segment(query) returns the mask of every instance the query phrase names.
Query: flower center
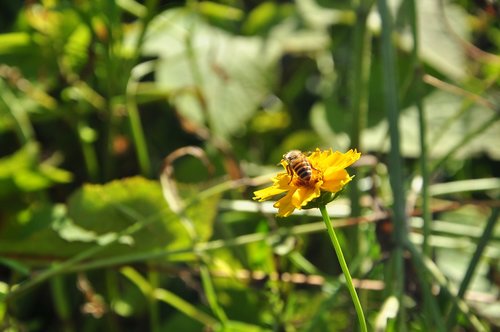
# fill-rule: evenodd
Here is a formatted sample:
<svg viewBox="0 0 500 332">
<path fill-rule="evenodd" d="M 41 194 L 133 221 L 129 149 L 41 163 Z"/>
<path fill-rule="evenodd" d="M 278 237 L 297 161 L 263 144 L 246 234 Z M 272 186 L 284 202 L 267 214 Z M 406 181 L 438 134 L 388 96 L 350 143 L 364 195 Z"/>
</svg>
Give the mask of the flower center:
<svg viewBox="0 0 500 332">
<path fill-rule="evenodd" d="M 296 187 L 302 187 L 315 188 L 317 183 L 322 180 L 322 173 L 319 171 L 313 168 L 310 180 L 308 181 L 302 179 L 298 176 L 294 175 L 293 180 L 293 185 Z"/>
</svg>

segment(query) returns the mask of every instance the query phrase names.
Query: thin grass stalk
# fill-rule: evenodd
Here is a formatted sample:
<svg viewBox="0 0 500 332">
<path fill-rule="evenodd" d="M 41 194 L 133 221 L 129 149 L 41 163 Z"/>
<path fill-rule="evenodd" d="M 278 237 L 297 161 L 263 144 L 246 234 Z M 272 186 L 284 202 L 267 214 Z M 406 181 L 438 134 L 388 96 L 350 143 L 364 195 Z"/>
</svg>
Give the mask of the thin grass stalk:
<svg viewBox="0 0 500 332">
<path fill-rule="evenodd" d="M 144 40 L 147 30 L 147 28 L 154 17 L 157 13 L 157 11 L 159 0 L 146 0 L 145 3 L 146 15 L 142 16 L 142 21 L 139 29 L 139 35 L 135 49 L 135 52 L 132 58 L 132 62 L 133 66 L 137 62 L 140 57 L 142 44 Z"/>
<path fill-rule="evenodd" d="M 149 61 L 150 62 L 143 63 L 133 68 L 126 88 L 126 107 L 127 109 L 129 122 L 140 169 L 142 175 L 149 177 L 151 174 L 151 164 L 149 156 L 145 137 L 135 97 L 137 90 L 138 82 L 140 78 L 152 71 L 153 62 Z"/>
<path fill-rule="evenodd" d="M 108 39 L 102 44 L 106 48 L 104 60 L 105 62 L 106 79 L 103 85 L 105 86 L 105 115 L 104 122 L 106 126 L 103 137 L 103 141 L 101 154 L 102 166 L 102 181 L 106 181 L 112 178 L 112 173 L 115 165 L 115 161 L 113 157 L 113 140 L 117 131 L 117 119 L 115 115 L 115 105 L 113 101 L 117 94 L 117 78 L 122 77 L 119 72 L 118 67 L 121 61 L 116 54 L 117 45 L 121 40 L 118 27 L 122 27 L 115 2 L 109 2 L 102 2 L 100 8 L 108 19 L 106 21 L 106 29 L 108 33 Z"/>
<path fill-rule="evenodd" d="M 457 296 L 459 299 L 463 299 L 478 265 L 489 241 L 494 234 L 494 229 L 498 220 L 500 208 L 496 207 L 493 210 L 488 220 L 478 244 L 464 276 L 458 290 Z M 458 310 L 457 305 L 454 303 L 452 307 L 448 316 L 447 325 L 447 330 L 451 330 L 455 323 Z"/>
<path fill-rule="evenodd" d="M 139 112 L 135 98 L 139 77 L 143 77 L 134 71 L 137 67 L 132 70 L 126 89 L 126 103 L 129 116 L 129 121 L 133 138 L 141 174 L 148 177 L 151 176 L 151 164 L 149 156 L 145 137 L 140 118 Z M 135 49 L 136 51 L 132 59 L 132 65 L 136 64 L 140 56 L 142 47 L 148 26 L 157 11 L 158 4 L 158 0 L 147 0 L 145 4 L 146 10 L 146 14 L 143 18 L 142 23 L 140 26 L 139 35 Z"/>
<path fill-rule="evenodd" d="M 405 275 L 403 257 L 404 244 L 407 238 L 407 232 L 405 198 L 403 175 L 403 167 L 401 157 L 399 127 L 399 116 L 398 93 L 396 77 L 396 68 L 395 57 L 392 40 L 392 35 L 393 27 L 392 18 L 386 0 L 378 0 L 377 2 L 382 21 L 381 42 L 382 67 L 384 71 L 384 102 L 388 113 L 389 129 L 391 147 L 389 157 L 390 181 L 393 197 L 393 220 L 394 228 L 393 237 L 395 245 L 394 254 L 394 265 L 395 271 L 394 294 L 401 305 L 400 315 L 398 321 L 398 331 L 402 332 L 406 330 L 406 316 L 404 302 L 404 291 Z"/>
<path fill-rule="evenodd" d="M 203 288 L 209 305 L 211 309 L 217 317 L 223 326 L 227 323 L 228 319 L 224 311 L 218 302 L 217 297 L 210 274 L 206 265 L 202 264 L 200 267 L 200 274 L 202 281 Z"/>
<path fill-rule="evenodd" d="M 35 141 L 35 136 L 33 127 L 29 118 L 28 114 L 15 95 L 6 85 L 4 82 L 0 81 L 0 87 L 2 91 L 0 96 L 3 100 L 14 121 L 13 121 L 17 137 L 20 143 L 24 145 Z"/>
<path fill-rule="evenodd" d="M 141 274 L 131 267 L 124 267 L 119 271 L 133 283 L 134 283 L 145 296 L 154 298 L 157 300 L 167 303 L 189 317 L 206 325 L 212 327 L 218 326 L 217 320 L 202 311 L 201 311 L 191 304 L 168 290 L 160 288 L 154 288 Z"/>
<path fill-rule="evenodd" d="M 425 268 L 422 261 L 415 256 L 421 254 L 413 252 L 418 249 L 414 246 L 407 247 L 412 255 L 413 263 L 417 272 L 418 278 L 424 297 L 425 315 L 424 319 L 427 320 L 431 319 L 435 324 L 428 322 L 427 324 L 427 328 L 442 332 L 448 331 L 445 327 L 445 321 L 435 297 L 431 292 L 432 288 L 431 284 L 427 279 L 427 275 L 425 272 Z"/>
<path fill-rule="evenodd" d="M 75 331 L 71 318 L 71 306 L 68 299 L 64 286 L 64 276 L 56 276 L 50 280 L 51 292 L 55 307 L 55 310 L 62 324 L 62 331 L 67 332 L 71 332 Z"/>
<path fill-rule="evenodd" d="M 150 327 L 150 331 L 155 332 L 159 332 L 161 329 L 160 325 L 160 321 L 158 301 L 154 295 L 154 290 L 159 288 L 159 273 L 152 268 L 150 266 L 147 273 L 149 284 L 152 290 L 151 294 L 148 297 L 149 315 Z"/>
<path fill-rule="evenodd" d="M 419 58 L 419 41 L 417 9 L 415 0 L 410 0 L 410 23 L 413 39 L 412 60 L 414 68 L 414 87 L 416 95 L 416 105 L 418 113 L 419 125 L 420 161 L 420 169 L 423 183 L 422 192 L 422 208 L 423 230 L 423 238 L 422 249 L 424 254 L 429 256 L 431 252 L 429 241 L 431 230 L 431 226 L 430 195 L 429 186 L 430 188 L 430 178 L 428 162 L 427 127 L 423 98 L 423 67 Z"/>
<path fill-rule="evenodd" d="M 79 141 L 83 156 L 84 162 L 88 177 L 91 182 L 97 182 L 99 177 L 98 170 L 99 166 L 98 165 L 97 156 L 93 144 L 89 140 L 84 137 L 87 125 L 82 119 L 78 119 L 76 127 L 77 127 L 77 136 Z"/>
<path fill-rule="evenodd" d="M 213 330 L 217 331 L 219 329 L 215 328 L 220 325 L 217 320 L 211 316 L 202 311 L 198 309 L 190 303 L 177 296 L 177 295 L 165 289 L 156 289 L 154 292 L 156 298 L 161 301 L 166 303 L 172 306 L 181 312 L 205 325 L 208 327 L 208 330 Z"/>
<path fill-rule="evenodd" d="M 416 96 L 416 104 L 418 115 L 419 132 L 420 154 L 420 170 L 422 178 L 422 206 L 423 236 L 422 251 L 424 255 L 431 256 L 431 248 L 430 244 L 431 228 L 430 193 L 430 177 L 428 167 L 427 124 L 423 100 L 423 68 L 419 57 L 420 39 L 418 27 L 418 12 L 415 0 L 409 0 L 409 11 L 410 25 L 413 38 L 412 58 L 413 68 L 413 83 Z M 445 331 L 445 324 L 441 317 L 439 307 L 431 293 L 431 287 L 423 270 L 418 260 L 412 257 L 422 289 L 424 302 L 424 319 L 428 320 L 432 319 L 436 326 L 439 331 Z M 429 329 L 435 325 L 427 323 Z"/>
<path fill-rule="evenodd" d="M 348 289 L 356 311 L 361 332 L 367 332 L 367 326 L 362 307 L 355 289 L 352 280 L 350 273 L 341 248 L 338 240 L 332 225 L 330 218 L 326 209 L 326 206 L 323 205 L 319 207 L 331 241 L 338 259 L 341 269 L 346 280 L 346 285 Z"/>
<path fill-rule="evenodd" d="M 372 1 L 362 0 L 358 6 L 356 12 L 356 20 L 353 32 L 352 52 L 350 96 L 350 113 L 353 115 L 351 133 L 351 146 L 356 148 L 362 151 L 361 140 L 361 135 L 363 130 L 366 126 L 367 116 L 367 98 L 369 67 L 370 56 L 369 52 L 370 41 L 367 37 L 367 19 L 370 9 Z M 356 177 L 350 187 L 351 215 L 355 217 L 361 215 L 360 196 L 361 196 Z M 358 226 L 354 226 L 346 230 L 346 234 L 349 240 L 349 253 L 353 255 L 361 251 L 359 247 L 363 242 L 360 243 L 360 235 Z M 357 169 L 354 167 L 352 175 L 357 175 Z"/>
<path fill-rule="evenodd" d="M 107 269 L 103 271 L 104 275 L 104 278 L 106 290 L 106 299 L 111 303 L 116 303 L 120 298 L 120 292 L 119 288 L 118 275 L 115 269 Z M 116 315 L 106 315 L 106 321 L 107 331 L 112 332 L 119 332 L 120 330 L 117 323 L 118 323 Z M 113 307 L 113 311 L 115 310 Z"/>
</svg>

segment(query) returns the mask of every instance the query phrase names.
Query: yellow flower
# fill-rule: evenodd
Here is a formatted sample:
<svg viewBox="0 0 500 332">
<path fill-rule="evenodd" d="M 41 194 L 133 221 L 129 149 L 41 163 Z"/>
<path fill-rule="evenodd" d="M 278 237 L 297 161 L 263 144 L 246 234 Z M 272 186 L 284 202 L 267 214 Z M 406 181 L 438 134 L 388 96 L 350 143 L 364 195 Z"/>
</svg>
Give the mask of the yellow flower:
<svg viewBox="0 0 500 332">
<path fill-rule="evenodd" d="M 303 181 L 295 172 L 291 170 L 285 158 L 281 161 L 281 165 L 285 168 L 286 172 L 279 173 L 272 179 L 273 183 L 271 186 L 254 192 L 253 200 L 264 201 L 272 197 L 286 192 L 286 194 L 273 205 L 278 209 L 278 216 L 287 217 L 296 209 L 306 208 L 319 199 L 322 194 L 329 193 L 333 200 L 333 195 L 343 189 L 344 186 L 351 181 L 353 177 L 349 175 L 345 169 L 359 159 L 361 154 L 352 149 L 345 153 L 329 150 L 322 151 L 317 149 L 313 153 L 306 157 L 307 162 L 310 164 L 312 173 L 310 181 Z"/>
</svg>

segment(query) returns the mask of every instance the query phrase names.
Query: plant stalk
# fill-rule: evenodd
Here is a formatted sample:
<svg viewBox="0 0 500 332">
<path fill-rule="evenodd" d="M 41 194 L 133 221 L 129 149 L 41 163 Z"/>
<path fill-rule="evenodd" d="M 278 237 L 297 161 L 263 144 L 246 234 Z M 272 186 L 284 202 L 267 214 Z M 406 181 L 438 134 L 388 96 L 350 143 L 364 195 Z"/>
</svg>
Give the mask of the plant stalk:
<svg viewBox="0 0 500 332">
<path fill-rule="evenodd" d="M 363 311 L 357 294 L 353 284 L 352 279 L 341 248 L 338 240 L 334 230 L 329 216 L 326 210 L 326 206 L 322 205 L 320 208 L 321 213 L 326 226 L 333 246 L 342 270 L 346 280 L 346 284 L 352 299 L 354 306 L 356 310 L 361 332 L 367 332 L 367 327 Z"/>
<path fill-rule="evenodd" d="M 404 301 L 404 288 L 405 280 L 404 257 L 403 253 L 406 240 L 408 235 L 406 209 L 406 202 L 404 188 L 404 182 L 403 165 L 401 157 L 399 126 L 399 112 L 398 89 L 396 69 L 396 57 L 392 39 L 393 33 L 393 21 L 388 4 L 388 0 L 378 0 L 377 3 L 382 23 L 381 44 L 382 69 L 384 72 L 384 79 L 383 83 L 384 91 L 384 103 L 387 113 L 389 125 L 390 143 L 391 144 L 389 158 L 390 181 L 393 197 L 393 223 L 394 227 L 393 238 L 395 246 L 393 251 L 394 267 L 394 275 L 393 286 L 394 294 L 401 305 Z M 408 329 L 405 324 L 406 320 L 406 315 L 405 306 L 402 305 L 398 320 L 398 331 L 404 332 Z"/>
</svg>

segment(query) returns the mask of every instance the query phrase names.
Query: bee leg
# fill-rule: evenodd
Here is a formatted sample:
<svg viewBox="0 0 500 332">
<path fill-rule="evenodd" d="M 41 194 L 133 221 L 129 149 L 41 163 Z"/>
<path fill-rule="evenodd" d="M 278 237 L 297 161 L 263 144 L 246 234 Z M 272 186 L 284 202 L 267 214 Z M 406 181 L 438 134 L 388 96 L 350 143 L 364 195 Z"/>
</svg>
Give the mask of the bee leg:
<svg viewBox="0 0 500 332">
<path fill-rule="evenodd" d="M 288 185 L 292 182 L 294 173 L 290 166 L 287 166 L 286 169 L 288 175 L 290 175 L 290 179 L 288 183 Z"/>
<path fill-rule="evenodd" d="M 319 173 L 320 171 L 314 167 L 315 166 L 310 165 L 312 170 L 314 170 Z M 312 180 L 312 175 L 314 174 L 311 174 L 311 178 Z"/>
</svg>

